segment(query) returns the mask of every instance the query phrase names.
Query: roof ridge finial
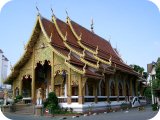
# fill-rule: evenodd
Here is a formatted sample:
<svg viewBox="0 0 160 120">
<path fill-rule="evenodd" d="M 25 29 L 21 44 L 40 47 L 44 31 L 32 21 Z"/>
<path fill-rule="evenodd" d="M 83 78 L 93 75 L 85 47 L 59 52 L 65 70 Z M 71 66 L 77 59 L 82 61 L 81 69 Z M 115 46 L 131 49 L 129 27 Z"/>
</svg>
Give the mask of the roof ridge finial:
<svg viewBox="0 0 160 120">
<path fill-rule="evenodd" d="M 95 33 L 94 32 L 94 27 L 93 24 L 94 26 L 93 18 L 91 18 L 91 32 Z"/>
<path fill-rule="evenodd" d="M 109 35 L 108 41 L 111 45 L 111 35 Z"/>
<path fill-rule="evenodd" d="M 67 9 L 65 10 L 67 17 L 68 19 L 69 17 Z"/>
<path fill-rule="evenodd" d="M 38 15 L 40 15 L 39 9 L 36 1 L 36 8 L 38 12 Z"/>
<path fill-rule="evenodd" d="M 24 40 L 23 42 L 24 50 L 26 50 L 26 46 Z"/>
<path fill-rule="evenodd" d="M 13 71 L 13 67 L 10 61 L 10 70 Z"/>
<path fill-rule="evenodd" d="M 52 8 L 51 6 L 52 17 L 53 15 L 56 19 L 56 17 Z"/>
</svg>

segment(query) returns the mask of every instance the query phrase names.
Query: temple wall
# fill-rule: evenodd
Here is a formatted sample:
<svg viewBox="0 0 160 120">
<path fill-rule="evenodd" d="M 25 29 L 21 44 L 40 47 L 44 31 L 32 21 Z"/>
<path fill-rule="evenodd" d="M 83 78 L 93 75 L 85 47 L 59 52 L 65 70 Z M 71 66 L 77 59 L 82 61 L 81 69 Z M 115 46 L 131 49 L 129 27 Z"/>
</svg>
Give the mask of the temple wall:
<svg viewBox="0 0 160 120">
<path fill-rule="evenodd" d="M 54 72 L 58 71 L 59 69 L 60 71 L 64 70 L 68 71 L 68 67 L 66 66 L 64 62 L 65 62 L 65 60 L 59 56 L 55 54 L 54 55 Z"/>
<path fill-rule="evenodd" d="M 32 63 L 33 55 L 31 55 L 31 57 L 23 67 L 21 68 L 20 73 L 23 78 L 24 75 L 28 75 L 32 76 Z"/>
<path fill-rule="evenodd" d="M 38 39 L 36 44 L 34 48 L 35 50 L 35 62 L 34 62 L 36 66 L 36 62 L 37 63 L 40 61 L 42 61 L 42 63 L 46 60 L 47 60 L 51 61 L 52 59 L 52 51 L 50 47 L 49 48 L 49 44 L 46 39 L 43 33 L 41 32 Z"/>
<path fill-rule="evenodd" d="M 81 79 L 81 75 L 78 73 L 72 70 L 71 71 L 71 85 L 78 85 L 78 81 Z"/>
<path fill-rule="evenodd" d="M 46 39 L 42 32 L 41 32 L 38 39 L 36 45 L 35 43 L 34 51 L 35 49 L 35 53 L 34 55 L 32 54 L 28 61 L 25 64 L 19 71 L 19 74 L 15 80 L 14 79 L 13 86 L 13 90 L 15 90 L 17 86 L 20 90 L 22 87 L 22 79 L 24 75 L 30 75 L 32 79 L 33 75 L 32 77 L 33 68 L 32 67 L 36 68 L 35 67 L 36 67 L 36 63 L 39 63 L 37 62 L 42 61 L 43 64 L 45 60 L 47 60 L 51 61 L 52 57 L 52 51 L 50 47 L 49 47 Z M 33 59 L 35 60 L 34 63 L 34 67 L 33 65 Z M 45 47 L 42 46 L 44 45 Z"/>
</svg>

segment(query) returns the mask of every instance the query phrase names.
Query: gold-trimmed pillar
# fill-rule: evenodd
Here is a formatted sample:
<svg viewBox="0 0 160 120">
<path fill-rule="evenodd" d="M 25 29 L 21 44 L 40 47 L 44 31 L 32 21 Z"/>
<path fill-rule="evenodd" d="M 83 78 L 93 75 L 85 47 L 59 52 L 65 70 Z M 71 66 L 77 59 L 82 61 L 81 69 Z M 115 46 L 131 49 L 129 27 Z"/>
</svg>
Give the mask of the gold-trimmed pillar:
<svg viewBox="0 0 160 120">
<path fill-rule="evenodd" d="M 55 92 L 54 88 L 55 84 L 54 79 L 54 51 L 52 54 L 51 69 L 51 88 L 52 92 Z"/>
<path fill-rule="evenodd" d="M 71 92 L 72 94 L 71 89 L 71 69 L 70 67 L 68 73 L 68 77 L 67 84 L 68 82 L 67 87 L 67 103 L 70 104 L 71 104 L 72 100 L 71 102 Z"/>
<path fill-rule="evenodd" d="M 83 104 L 84 102 L 83 90 L 82 81 L 82 75 L 80 75 L 80 78 L 78 82 L 79 83 L 78 87 L 79 87 L 78 93 L 79 92 L 78 98 L 78 102 L 79 104 Z"/>
<path fill-rule="evenodd" d="M 20 79 L 19 84 L 19 95 L 22 95 L 22 79 Z"/>
<path fill-rule="evenodd" d="M 33 47 L 33 51 L 32 55 L 33 53 L 32 64 L 32 100 L 36 100 L 35 99 L 35 91 L 36 93 L 35 88 L 35 51 Z M 34 102 L 35 102 L 36 101 L 34 101 Z"/>
</svg>

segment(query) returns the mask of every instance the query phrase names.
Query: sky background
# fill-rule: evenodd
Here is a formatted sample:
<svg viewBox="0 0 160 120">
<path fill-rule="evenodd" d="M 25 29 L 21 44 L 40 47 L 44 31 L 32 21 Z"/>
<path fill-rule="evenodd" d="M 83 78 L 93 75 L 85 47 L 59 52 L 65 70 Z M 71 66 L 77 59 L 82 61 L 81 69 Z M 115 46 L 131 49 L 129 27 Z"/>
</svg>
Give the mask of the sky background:
<svg viewBox="0 0 160 120">
<path fill-rule="evenodd" d="M 123 60 L 129 64 L 136 64 L 141 66 L 147 69 L 147 64 L 157 60 L 158 57 L 160 57 L 160 33 L 157 31 L 160 31 L 160 13 L 157 7 L 152 3 L 147 0 L 12 0 L 3 7 L 0 13 L 0 47 L 3 51 L 5 55 L 9 60 L 13 66 L 23 54 L 24 50 L 24 44 L 26 44 L 30 37 L 36 20 L 37 15 L 36 4 L 38 7 L 41 15 L 51 20 L 51 6 L 56 16 L 64 21 L 66 20 L 66 15 L 65 10 L 67 9 L 70 18 L 74 21 L 78 23 L 88 29 L 90 29 L 91 19 L 92 17 L 94 21 L 94 32 L 107 40 L 109 40 L 114 48 L 117 48 Z M 9 67 L 10 70 L 10 64 Z"/>
</svg>

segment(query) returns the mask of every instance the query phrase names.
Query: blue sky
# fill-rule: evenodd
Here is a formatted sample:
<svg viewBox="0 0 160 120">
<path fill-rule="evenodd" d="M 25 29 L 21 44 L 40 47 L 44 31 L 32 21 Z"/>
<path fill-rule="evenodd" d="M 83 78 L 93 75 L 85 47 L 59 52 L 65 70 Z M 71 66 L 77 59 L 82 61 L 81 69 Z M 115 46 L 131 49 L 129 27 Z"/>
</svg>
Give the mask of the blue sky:
<svg viewBox="0 0 160 120">
<path fill-rule="evenodd" d="M 94 29 L 95 33 L 104 38 L 109 39 L 113 47 L 117 47 L 124 61 L 128 64 L 136 64 L 141 66 L 146 69 L 147 63 L 158 60 L 157 59 L 160 55 L 160 14 L 157 7 L 152 3 L 147 0 L 84 0 L 13 0 L 6 4 L 1 11 L 0 16 L 0 49 L 2 49 L 5 55 L 10 61 L 14 65 L 23 53 L 24 52 L 24 48 L 23 44 L 28 41 L 32 32 L 35 22 L 37 14 L 36 5 L 37 5 L 40 11 L 41 15 L 51 20 L 51 12 L 50 8 L 52 7 L 56 16 L 61 19 L 65 21 L 66 19 L 66 15 L 65 10 L 67 9 L 69 15 L 71 19 L 90 30 L 91 18 L 93 18 L 94 22 Z"/>
</svg>

